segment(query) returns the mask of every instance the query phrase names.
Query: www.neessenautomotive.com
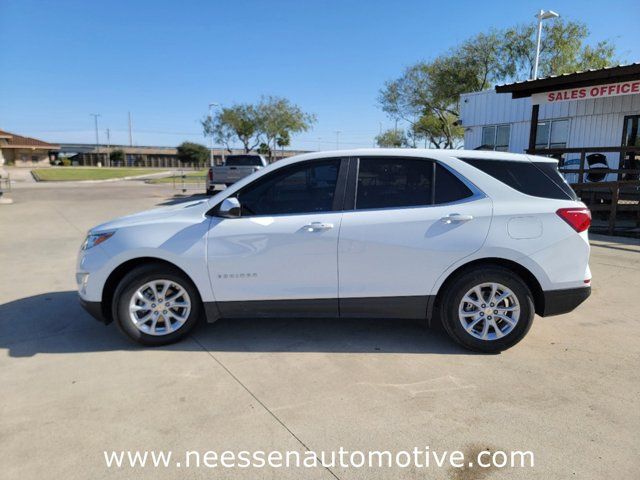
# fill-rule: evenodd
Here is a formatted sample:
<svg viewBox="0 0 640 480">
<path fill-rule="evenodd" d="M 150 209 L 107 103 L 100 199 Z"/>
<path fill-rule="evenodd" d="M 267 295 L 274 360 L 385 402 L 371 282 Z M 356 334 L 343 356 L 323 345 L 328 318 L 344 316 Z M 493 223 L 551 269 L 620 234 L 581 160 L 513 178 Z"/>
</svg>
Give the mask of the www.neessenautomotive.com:
<svg viewBox="0 0 640 480">
<path fill-rule="evenodd" d="M 280 451 L 276 450 L 236 451 L 185 451 L 182 455 L 174 456 L 173 451 L 157 450 L 135 450 L 103 451 L 106 468 L 220 468 L 224 469 L 243 468 L 424 468 L 526 468 L 534 467 L 534 453 L 530 451 L 521 451 L 483 450 L 468 457 L 464 452 L 456 450 L 438 452 L 427 447 L 396 451 L 384 450 L 366 451 L 348 450 L 341 447 L 337 450 L 325 451 Z"/>
</svg>

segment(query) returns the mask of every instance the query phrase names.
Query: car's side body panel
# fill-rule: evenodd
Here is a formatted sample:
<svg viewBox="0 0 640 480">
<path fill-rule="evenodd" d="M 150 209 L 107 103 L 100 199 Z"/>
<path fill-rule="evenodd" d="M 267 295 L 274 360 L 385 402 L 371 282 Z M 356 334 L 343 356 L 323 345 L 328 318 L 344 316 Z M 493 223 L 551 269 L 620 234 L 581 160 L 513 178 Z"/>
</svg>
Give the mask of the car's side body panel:
<svg viewBox="0 0 640 480">
<path fill-rule="evenodd" d="M 519 192 L 457 157 L 494 158 L 522 162 L 530 161 L 526 156 L 493 152 L 434 151 L 373 149 L 364 151 L 323 152 L 285 159 L 261 169 L 207 200 L 127 217 L 96 227 L 94 231 L 116 230 L 108 241 L 78 255 L 78 273 L 88 280 L 79 287 L 82 301 L 93 303 L 103 301 L 106 280 L 121 264 L 140 258 L 154 258 L 171 263 L 186 273 L 196 286 L 205 305 L 208 318 L 250 316 L 345 316 L 423 318 L 448 277 L 459 268 L 473 261 L 494 258 L 512 261 L 528 270 L 555 304 L 547 307 L 548 312 L 560 312 L 572 305 L 562 299 L 561 291 L 571 292 L 571 299 L 584 300 L 591 275 L 588 268 L 589 246 L 586 232 L 578 234 L 554 212 L 560 208 L 581 206 L 580 202 L 532 197 Z M 431 159 L 441 163 L 469 181 L 480 194 L 467 201 L 450 204 L 359 211 L 350 209 L 321 213 L 224 219 L 210 215 L 215 206 L 261 176 L 298 162 L 335 158 L 388 156 Z M 473 219 L 460 223 L 445 223 L 440 219 L 452 214 L 470 215 Z M 332 225 L 324 231 L 309 231 L 304 228 L 315 222 Z"/>
<path fill-rule="evenodd" d="M 342 212 L 327 212 L 313 214 L 251 217 L 226 219 L 213 218 L 208 236 L 207 261 L 210 273 L 212 286 L 218 301 L 223 302 L 239 301 L 337 298 L 338 280 L 338 271 L 336 255 Z M 326 229 L 317 231 L 311 227 L 314 223 L 324 225 Z"/>
<path fill-rule="evenodd" d="M 491 200 L 485 197 L 452 205 L 440 205 L 411 208 L 368 210 L 345 212 L 341 227 L 338 260 L 340 276 L 339 298 L 413 296 L 429 294 L 441 271 L 470 255 L 482 247 L 491 223 Z M 442 219 L 453 213 L 473 216 L 472 220 L 459 223 L 445 223 Z"/>
<path fill-rule="evenodd" d="M 168 212 L 156 219 L 147 221 L 138 217 L 138 223 L 131 220 L 119 227 L 116 233 L 108 241 L 80 254 L 76 271 L 89 273 L 91 279 L 79 293 L 85 301 L 101 301 L 103 296 L 103 288 L 109 277 L 118 267 L 131 260 L 143 258 L 156 259 L 171 263 L 186 273 L 194 283 L 203 301 L 215 301 L 204 258 L 207 236 L 211 219 L 205 215 L 205 209 L 200 206 L 187 215 L 175 216 L 173 220 Z"/>
</svg>

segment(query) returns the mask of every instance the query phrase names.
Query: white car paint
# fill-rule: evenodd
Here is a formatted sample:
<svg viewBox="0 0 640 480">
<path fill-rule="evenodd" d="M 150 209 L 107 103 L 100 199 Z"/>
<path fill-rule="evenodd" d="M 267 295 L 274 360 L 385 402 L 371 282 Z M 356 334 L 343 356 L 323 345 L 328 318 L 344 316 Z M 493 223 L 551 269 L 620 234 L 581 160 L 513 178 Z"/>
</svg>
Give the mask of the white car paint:
<svg viewBox="0 0 640 480">
<path fill-rule="evenodd" d="M 306 154 L 279 161 L 249 176 L 210 198 L 128 216 L 97 226 L 90 233 L 116 231 L 110 239 L 95 247 L 80 251 L 77 266 L 80 298 L 88 302 L 100 302 L 104 298 L 107 279 L 120 266 L 131 259 L 150 258 L 165 260 L 181 269 L 191 278 L 204 302 L 313 299 L 437 295 L 444 281 L 460 266 L 484 258 L 506 259 L 522 265 L 534 276 L 544 291 L 582 287 L 591 276 L 588 266 L 589 246 L 586 232 L 577 233 L 554 212 L 559 208 L 585 206 L 579 202 L 532 197 L 517 191 L 457 158 L 486 158 L 528 162 L 528 156 L 496 152 L 423 150 L 410 149 L 366 149 Z M 206 215 L 212 208 L 251 182 L 282 167 L 306 160 L 362 156 L 414 157 L 436 160 L 463 178 L 480 193 L 469 201 L 422 207 L 239 218 L 222 218 Z M 446 224 L 441 220 L 451 214 L 470 215 L 473 220 Z M 321 231 L 311 231 L 307 228 L 315 222 L 332 226 Z M 534 229 L 522 218 L 535 218 Z M 552 162 L 556 160 L 539 157 L 535 161 Z"/>
</svg>

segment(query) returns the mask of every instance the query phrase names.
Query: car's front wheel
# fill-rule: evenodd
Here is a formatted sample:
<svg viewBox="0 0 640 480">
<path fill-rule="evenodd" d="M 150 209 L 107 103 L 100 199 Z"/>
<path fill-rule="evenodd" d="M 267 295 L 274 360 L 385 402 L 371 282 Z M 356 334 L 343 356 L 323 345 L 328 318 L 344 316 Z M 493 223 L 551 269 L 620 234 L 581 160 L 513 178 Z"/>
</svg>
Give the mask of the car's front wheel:
<svg viewBox="0 0 640 480">
<path fill-rule="evenodd" d="M 453 339 L 468 349 L 489 353 L 496 353 L 512 347 L 524 337 L 531 326 L 535 312 L 532 293 L 524 281 L 513 272 L 505 268 L 496 266 L 478 268 L 466 272 L 456 278 L 449 284 L 440 304 L 440 314 L 444 328 Z"/>
<path fill-rule="evenodd" d="M 121 331 L 136 342 L 146 345 L 164 345 L 175 342 L 187 335 L 197 323 L 201 313 L 201 302 L 198 292 L 190 280 L 180 271 L 169 266 L 152 264 L 139 267 L 128 273 L 122 280 L 115 291 L 112 309 L 114 313 L 116 323 Z"/>
</svg>

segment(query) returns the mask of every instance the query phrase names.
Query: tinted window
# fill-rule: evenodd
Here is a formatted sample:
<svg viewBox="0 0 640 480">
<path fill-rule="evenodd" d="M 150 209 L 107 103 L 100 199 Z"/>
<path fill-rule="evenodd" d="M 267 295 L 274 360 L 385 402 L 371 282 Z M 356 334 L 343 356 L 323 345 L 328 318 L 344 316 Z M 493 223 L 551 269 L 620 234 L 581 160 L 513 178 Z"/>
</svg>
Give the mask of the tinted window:
<svg viewBox="0 0 640 480">
<path fill-rule="evenodd" d="M 534 163 L 526 161 L 510 161 L 479 159 L 460 158 L 464 161 L 499 180 L 512 188 L 529 195 L 546 198 L 559 199 L 576 199 L 575 194 L 562 179 L 558 172 L 555 164 L 543 163 Z"/>
<path fill-rule="evenodd" d="M 428 205 L 432 204 L 433 162 L 429 160 L 375 157 L 377 158 L 360 158 L 356 199 L 356 209 L 386 208 Z"/>
<path fill-rule="evenodd" d="M 225 162 L 225 166 L 261 166 L 263 165 L 262 161 L 260 157 L 256 155 L 237 155 L 226 157 Z"/>
<path fill-rule="evenodd" d="M 310 163 L 283 168 L 252 183 L 240 191 L 238 198 L 242 206 L 242 215 L 271 215 L 329 211 L 333 210 L 333 203 L 338 174 L 340 159 Z"/>
<path fill-rule="evenodd" d="M 573 190 L 565 180 L 563 176 L 558 172 L 557 166 L 555 163 L 543 162 L 533 162 L 534 165 L 539 169 L 547 176 L 559 187 L 572 199 L 577 200 L 578 198 L 576 194 Z"/>
<path fill-rule="evenodd" d="M 435 189 L 435 203 L 438 204 L 458 201 L 473 195 L 473 192 L 452 173 L 446 168 L 439 164 L 436 164 Z"/>
</svg>

